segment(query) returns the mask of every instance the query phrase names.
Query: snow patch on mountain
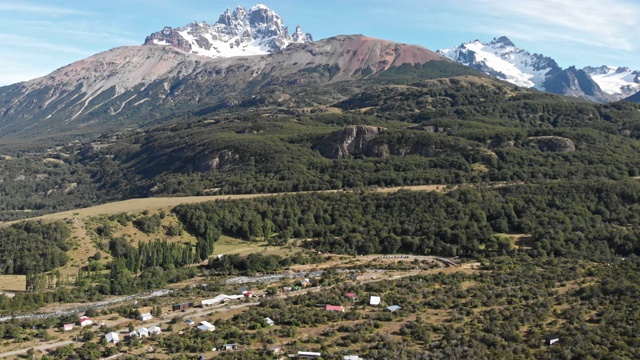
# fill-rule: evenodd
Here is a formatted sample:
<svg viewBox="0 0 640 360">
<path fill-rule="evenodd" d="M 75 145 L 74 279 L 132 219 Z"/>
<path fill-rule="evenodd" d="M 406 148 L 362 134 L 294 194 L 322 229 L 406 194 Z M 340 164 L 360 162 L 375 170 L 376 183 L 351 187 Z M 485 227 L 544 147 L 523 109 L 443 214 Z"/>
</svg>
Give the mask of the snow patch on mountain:
<svg viewBox="0 0 640 360">
<path fill-rule="evenodd" d="M 543 84 L 547 76 L 560 70 L 556 62 L 550 58 L 537 54 L 533 54 L 518 48 L 506 37 L 495 38 L 489 43 L 483 43 L 477 40 L 449 49 L 441 49 L 436 52 L 457 62 L 477 69 L 506 81 L 522 87 L 533 87 L 544 91 Z"/>
<path fill-rule="evenodd" d="M 590 75 L 595 82 L 599 85 L 604 92 L 610 95 L 614 95 L 620 98 L 625 98 L 640 91 L 640 71 L 634 71 L 626 67 L 604 66 L 598 67 L 585 67 L 583 70 Z"/>
<path fill-rule="evenodd" d="M 221 15 L 215 24 L 210 25 L 205 22 L 194 22 L 182 28 L 165 27 L 162 31 L 151 34 L 145 41 L 145 45 L 152 45 L 173 46 L 186 52 L 209 57 L 229 57 L 259 55 L 272 53 L 280 51 L 292 44 L 299 43 L 305 44 L 314 42 L 312 36 L 302 31 L 301 27 L 297 26 L 294 33 L 290 34 L 281 17 L 263 4 L 258 4 L 248 10 L 243 7 L 238 7 L 232 12 L 228 9 Z"/>
</svg>

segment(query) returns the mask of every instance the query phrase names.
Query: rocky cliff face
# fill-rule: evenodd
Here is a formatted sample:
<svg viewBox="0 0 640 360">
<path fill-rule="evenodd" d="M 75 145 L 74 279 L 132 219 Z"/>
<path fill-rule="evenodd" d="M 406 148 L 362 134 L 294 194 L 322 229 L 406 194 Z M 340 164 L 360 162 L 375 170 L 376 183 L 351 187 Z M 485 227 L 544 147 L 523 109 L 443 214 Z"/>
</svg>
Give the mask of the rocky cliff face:
<svg viewBox="0 0 640 360">
<path fill-rule="evenodd" d="M 372 141 L 385 129 L 378 127 L 357 125 L 348 127 L 333 133 L 328 137 L 314 147 L 314 149 L 319 151 L 324 157 L 335 159 L 343 158 L 350 155 L 381 156 L 388 156 L 388 154 L 379 154 L 380 149 L 376 146 L 372 146 Z"/>
<path fill-rule="evenodd" d="M 322 156 L 333 159 L 337 159 L 352 156 L 378 157 L 385 158 L 391 156 L 419 155 L 427 157 L 434 157 L 451 150 L 464 152 L 470 149 L 464 148 L 458 148 L 454 150 L 453 147 L 458 147 L 457 145 L 449 144 L 440 141 L 436 138 L 427 137 L 406 139 L 390 137 L 385 136 L 388 131 L 384 128 L 369 126 L 358 125 L 344 128 L 331 134 L 321 141 L 314 145 L 313 149 L 319 151 Z"/>
<path fill-rule="evenodd" d="M 637 93 L 633 95 L 623 100 L 627 101 L 640 103 L 640 93 Z"/>
<path fill-rule="evenodd" d="M 574 67 L 570 67 L 552 76 L 548 77 L 544 83 L 545 90 L 554 93 L 577 97 L 599 102 L 604 102 L 610 99 L 610 98 L 590 76 L 583 70 L 579 70 Z"/>
<path fill-rule="evenodd" d="M 542 151 L 547 152 L 558 152 L 562 153 L 573 152 L 576 150 L 576 145 L 571 139 L 557 136 L 540 136 L 538 137 L 529 137 L 527 140 L 527 144 L 530 146 L 535 147 Z"/>
<path fill-rule="evenodd" d="M 197 162 L 196 171 L 203 172 L 207 172 L 215 169 L 219 169 L 228 166 L 236 165 L 240 162 L 240 158 L 238 154 L 231 150 L 223 150 L 212 156 L 208 158 L 202 158 Z"/>
<path fill-rule="evenodd" d="M 209 57 L 227 57 L 257 55 L 273 53 L 281 50 L 292 44 L 299 43 L 312 43 L 314 38 L 309 34 L 303 33 L 301 27 L 297 25 L 296 32 L 290 34 L 281 17 L 269 8 L 263 5 L 257 5 L 247 10 L 243 7 L 238 7 L 232 12 L 228 9 L 221 15 L 215 24 L 210 25 L 205 22 L 194 22 L 184 27 L 176 28 L 166 27 L 161 31 L 152 34 L 145 39 L 144 45 L 171 46 L 186 52 Z"/>
</svg>

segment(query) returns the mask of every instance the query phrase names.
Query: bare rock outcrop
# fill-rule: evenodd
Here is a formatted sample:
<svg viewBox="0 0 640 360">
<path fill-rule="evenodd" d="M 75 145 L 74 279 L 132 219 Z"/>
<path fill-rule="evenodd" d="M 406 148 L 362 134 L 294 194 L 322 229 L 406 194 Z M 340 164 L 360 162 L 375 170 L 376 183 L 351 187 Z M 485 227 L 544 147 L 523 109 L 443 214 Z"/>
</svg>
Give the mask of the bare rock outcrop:
<svg viewBox="0 0 640 360">
<path fill-rule="evenodd" d="M 356 126 L 350 126 L 338 131 L 332 133 L 315 145 L 313 149 L 318 150 L 322 156 L 333 159 L 343 158 L 349 156 L 360 156 L 385 158 L 391 156 L 397 156 L 418 155 L 428 157 L 433 157 L 438 156 L 449 150 L 452 150 L 450 145 L 446 145 L 430 137 L 407 139 L 400 140 L 387 133 L 385 128 L 370 126 L 358 125 Z"/>
<path fill-rule="evenodd" d="M 576 145 L 571 139 L 557 136 L 540 136 L 536 137 L 529 137 L 527 140 L 527 145 L 535 147 L 542 151 L 547 152 L 556 152 L 563 153 L 574 152 L 576 149 Z"/>
<path fill-rule="evenodd" d="M 360 155 L 382 157 L 388 156 L 388 149 L 380 146 L 371 146 L 370 142 L 386 129 L 379 127 L 358 125 L 348 127 L 333 133 L 326 138 L 321 142 L 314 146 L 314 149 L 319 151 L 325 157 L 334 159 L 343 158 L 349 155 Z"/>
<path fill-rule="evenodd" d="M 239 161 L 239 155 L 231 150 L 224 150 L 219 152 L 212 157 L 208 158 L 205 160 L 199 162 L 196 170 L 201 172 L 205 172 L 210 171 L 215 169 L 219 169 L 223 167 L 237 164 Z"/>
</svg>

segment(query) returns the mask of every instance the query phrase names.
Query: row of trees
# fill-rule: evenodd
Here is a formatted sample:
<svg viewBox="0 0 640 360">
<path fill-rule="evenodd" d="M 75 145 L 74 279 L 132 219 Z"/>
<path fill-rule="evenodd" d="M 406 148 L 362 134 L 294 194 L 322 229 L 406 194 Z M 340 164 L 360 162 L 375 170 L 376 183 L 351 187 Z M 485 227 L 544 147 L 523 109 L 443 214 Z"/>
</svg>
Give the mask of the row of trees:
<svg viewBox="0 0 640 360">
<path fill-rule="evenodd" d="M 227 254 L 220 258 L 210 258 L 208 264 L 208 268 L 212 269 L 218 274 L 226 275 L 239 273 L 247 275 L 252 275 L 258 273 L 274 273 L 295 264 L 304 264 L 319 263 L 325 260 L 318 255 L 307 255 L 300 253 L 291 257 L 284 257 L 277 255 L 263 255 L 259 253 L 253 253 L 246 256 L 242 256 L 238 254 Z"/>
</svg>

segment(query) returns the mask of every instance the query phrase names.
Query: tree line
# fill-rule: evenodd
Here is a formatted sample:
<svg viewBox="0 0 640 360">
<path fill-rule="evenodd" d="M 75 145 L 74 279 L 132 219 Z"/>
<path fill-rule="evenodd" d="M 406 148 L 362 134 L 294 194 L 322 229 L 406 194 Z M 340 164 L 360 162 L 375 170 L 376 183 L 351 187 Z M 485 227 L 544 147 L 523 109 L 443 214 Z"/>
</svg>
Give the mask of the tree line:
<svg viewBox="0 0 640 360">
<path fill-rule="evenodd" d="M 519 246 L 509 239 L 508 233 L 527 234 L 531 236 L 530 252 L 539 256 L 564 256 L 603 259 L 640 253 L 640 183 L 631 180 L 622 182 L 608 181 L 583 181 L 551 182 L 493 187 L 464 187 L 447 193 L 402 191 L 392 194 L 360 192 L 302 194 L 235 201 L 222 201 L 178 206 L 173 210 L 188 230 L 201 237 L 203 229 L 249 240 L 263 236 L 261 224 L 268 220 L 273 223 L 276 237 L 314 239 L 305 243 L 308 247 L 325 252 L 356 254 L 389 253 L 411 253 L 425 255 L 480 257 L 514 254 Z"/>
</svg>

